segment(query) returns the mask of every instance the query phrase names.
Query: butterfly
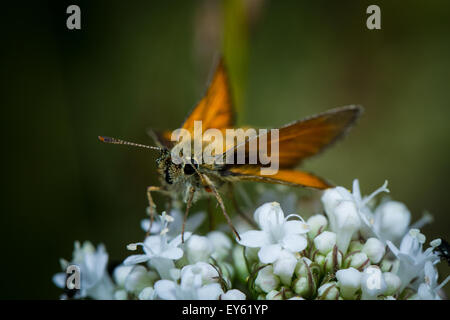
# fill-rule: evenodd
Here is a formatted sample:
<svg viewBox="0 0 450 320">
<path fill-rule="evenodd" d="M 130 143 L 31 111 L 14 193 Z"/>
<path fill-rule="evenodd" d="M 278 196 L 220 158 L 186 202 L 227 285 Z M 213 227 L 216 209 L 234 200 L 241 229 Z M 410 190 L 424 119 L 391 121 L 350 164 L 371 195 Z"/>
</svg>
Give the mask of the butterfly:
<svg viewBox="0 0 450 320">
<path fill-rule="evenodd" d="M 334 109 L 288 124 L 278 129 L 275 135 L 273 130 L 260 134 L 245 136 L 244 130 L 231 141 L 214 148 L 212 153 L 214 161 L 208 163 L 198 162 L 199 154 L 194 151 L 187 154 L 174 154 L 174 149 L 184 143 L 191 145 L 197 142 L 203 147 L 207 147 L 216 142 L 206 136 L 196 137 L 195 132 L 197 124 L 201 121 L 201 128 L 205 133 L 211 128 L 227 137 L 229 129 L 234 127 L 236 114 L 233 108 L 228 75 L 223 59 L 220 59 L 206 93 L 189 114 L 181 126 L 184 132 L 190 134 L 188 139 L 179 141 L 180 135 L 172 131 L 160 132 L 149 129 L 149 133 L 157 146 L 144 145 L 104 136 L 98 136 L 101 141 L 107 143 L 128 145 L 158 150 L 159 154 L 156 163 L 161 185 L 147 187 L 151 225 L 157 208 L 151 194 L 158 191 L 171 197 L 170 203 L 181 197 L 186 204 L 184 221 L 192 205 L 198 198 L 209 195 L 215 197 L 232 231 L 239 240 L 240 238 L 227 212 L 221 193 L 225 189 L 231 190 L 234 183 L 241 181 L 250 181 L 325 189 L 333 186 L 328 181 L 313 174 L 295 169 L 303 160 L 319 153 L 345 135 L 362 113 L 362 107 L 353 105 Z M 261 170 L 268 166 L 256 154 L 264 148 L 266 153 L 270 153 L 277 170 L 269 174 L 263 174 Z M 261 145 L 262 140 L 276 142 L 277 149 L 270 147 L 274 144 Z M 240 143 L 236 142 L 244 133 L 244 138 Z M 235 160 L 239 156 L 242 162 L 224 160 Z M 244 217 L 249 220 L 240 210 L 235 210 Z M 182 236 L 184 236 L 184 223 L 183 224 Z M 236 204 L 235 198 L 232 196 L 233 203 Z"/>
</svg>

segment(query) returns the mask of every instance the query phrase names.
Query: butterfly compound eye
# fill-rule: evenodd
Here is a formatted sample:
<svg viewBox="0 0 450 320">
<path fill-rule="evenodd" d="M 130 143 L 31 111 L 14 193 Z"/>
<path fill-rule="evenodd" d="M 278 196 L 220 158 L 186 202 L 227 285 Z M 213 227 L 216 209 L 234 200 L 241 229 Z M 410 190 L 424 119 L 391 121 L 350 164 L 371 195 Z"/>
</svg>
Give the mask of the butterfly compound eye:
<svg viewBox="0 0 450 320">
<path fill-rule="evenodd" d="M 195 160 L 191 160 L 191 163 L 186 163 L 183 169 L 184 173 L 187 175 L 191 175 L 196 172 L 195 171 L 195 169 L 197 169 L 198 169 L 198 164 Z"/>
</svg>

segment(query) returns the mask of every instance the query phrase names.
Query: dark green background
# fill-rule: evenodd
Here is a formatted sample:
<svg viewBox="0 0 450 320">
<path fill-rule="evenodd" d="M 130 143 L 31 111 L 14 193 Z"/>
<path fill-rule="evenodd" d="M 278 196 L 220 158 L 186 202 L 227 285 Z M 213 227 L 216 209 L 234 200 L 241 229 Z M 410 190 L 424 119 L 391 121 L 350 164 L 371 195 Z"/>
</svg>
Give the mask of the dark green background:
<svg viewBox="0 0 450 320">
<path fill-rule="evenodd" d="M 64 1 L 19 3 L 2 7 L 2 137 L 3 141 L 0 298 L 57 298 L 60 292 L 51 284 L 51 276 L 59 270 L 58 257 L 70 258 L 74 240 L 90 240 L 95 243 L 104 242 L 113 261 L 127 257 L 126 244 L 142 239 L 139 222 L 147 205 L 145 187 L 157 183 L 153 153 L 143 150 L 100 144 L 97 139 L 99 133 L 150 144 L 145 128 L 177 128 L 202 93 L 216 54 L 224 52 L 230 66 L 234 92 L 237 98 L 241 124 L 274 127 L 331 108 L 355 103 L 365 106 L 365 113 L 358 125 L 345 140 L 320 157 L 305 163 L 305 167 L 341 185 L 351 187 L 352 178 L 359 178 L 363 192 L 367 194 L 388 179 L 392 197 L 407 204 L 415 221 L 427 209 L 435 216 L 435 223 L 423 228 L 428 240 L 449 235 L 449 147 L 450 3 L 446 1 L 247 1 L 254 4 L 246 12 L 240 1 L 173 1 L 169 3 L 144 1 Z M 82 30 L 66 30 L 66 5 L 79 3 L 82 13 Z M 366 6 L 377 3 L 382 9 L 382 30 L 371 31 L 366 28 Z M 448 274 L 449 268 L 441 263 L 441 278 Z"/>
</svg>

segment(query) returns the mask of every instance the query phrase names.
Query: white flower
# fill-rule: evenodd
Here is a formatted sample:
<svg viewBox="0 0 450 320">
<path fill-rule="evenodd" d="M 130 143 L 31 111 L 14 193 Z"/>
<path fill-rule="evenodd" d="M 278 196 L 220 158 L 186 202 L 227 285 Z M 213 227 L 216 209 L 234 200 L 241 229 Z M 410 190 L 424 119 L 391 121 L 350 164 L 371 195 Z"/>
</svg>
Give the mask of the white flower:
<svg viewBox="0 0 450 320">
<path fill-rule="evenodd" d="M 175 266 L 174 265 L 173 260 L 179 260 L 183 255 L 183 250 L 179 247 L 182 243 L 182 236 L 181 234 L 169 241 L 168 231 L 169 232 L 168 224 L 172 222 L 173 218 L 164 213 L 160 217 L 162 226 L 163 228 L 159 235 L 152 235 L 146 238 L 143 243 L 136 243 L 126 246 L 132 250 L 134 250 L 138 246 L 142 246 L 144 254 L 132 255 L 125 259 L 124 265 L 132 265 L 144 262 L 149 262 L 158 272 L 162 279 L 173 279 L 172 272 Z M 191 232 L 185 232 L 184 239 L 187 240 L 191 236 Z"/>
<path fill-rule="evenodd" d="M 73 255 L 73 260 L 69 263 L 67 262 L 61 263 L 65 265 L 63 269 L 70 265 L 77 265 L 80 269 L 80 289 L 75 298 L 81 298 L 90 297 L 90 298 L 102 300 L 109 300 L 114 298 L 113 289 L 114 289 L 113 284 L 106 270 L 108 260 L 108 256 L 103 245 L 99 245 L 96 250 L 94 246 L 88 241 L 84 242 L 82 246 L 76 240 Z M 65 288 L 67 274 L 64 272 L 54 275 L 53 281 L 57 287 Z"/>
<path fill-rule="evenodd" d="M 337 245 L 340 250 L 345 253 L 347 249 L 353 233 L 362 228 L 365 233 L 376 235 L 373 230 L 373 215 L 368 205 L 371 200 L 378 194 L 382 192 L 390 192 L 387 188 L 387 180 L 382 186 L 367 197 L 362 197 L 359 186 L 359 182 L 356 178 L 353 182 L 353 193 L 342 187 L 338 187 L 326 190 L 322 197 L 325 211 L 329 218 L 330 226 L 331 230 L 337 234 Z"/>
<path fill-rule="evenodd" d="M 351 268 L 338 270 L 336 273 L 336 276 L 342 297 L 346 299 L 356 299 L 356 294 L 361 285 L 361 272 L 354 268 L 350 267 Z"/>
<path fill-rule="evenodd" d="M 363 272 L 361 276 L 361 289 L 362 293 L 361 300 L 376 300 L 378 296 L 382 294 L 387 290 L 387 286 L 382 273 L 380 269 L 376 266 L 368 266 Z"/>
<path fill-rule="evenodd" d="M 422 247 L 426 237 L 417 229 L 411 229 L 403 238 L 399 249 L 391 242 L 387 241 L 388 246 L 392 252 L 400 262 L 397 274 L 400 278 L 402 282 L 401 291 L 410 284 L 411 280 L 417 277 L 423 278 L 424 274 L 424 268 L 427 261 L 435 262 L 439 261 L 439 257 L 433 253 L 433 246 L 422 252 Z"/>
<path fill-rule="evenodd" d="M 225 293 L 220 296 L 221 300 L 245 300 L 246 298 L 245 294 L 240 291 L 236 289 L 231 289 L 233 290 L 229 290 Z"/>
<path fill-rule="evenodd" d="M 327 231 L 325 231 L 320 234 L 314 238 L 314 244 L 321 254 L 325 255 L 332 250 L 336 243 L 336 234 L 333 232 Z"/>
<path fill-rule="evenodd" d="M 145 254 L 132 255 L 127 258 L 124 262 L 125 265 L 131 265 L 148 261 L 153 258 L 163 258 L 173 260 L 179 260 L 183 255 L 183 250 L 179 247 L 182 242 L 182 238 L 181 234 L 169 241 L 167 234 L 168 230 L 167 226 L 170 221 L 164 212 L 161 218 L 164 227 L 160 234 L 147 237 L 144 242 L 136 243 L 127 246 L 133 251 L 138 246 L 142 246 Z M 184 239 L 188 239 L 192 234 L 189 232 L 185 232 Z"/>
<path fill-rule="evenodd" d="M 232 243 L 229 237 L 224 234 L 223 232 L 217 231 L 212 231 L 207 234 L 207 238 L 211 243 L 213 247 L 213 251 L 211 255 L 211 257 L 212 257 L 217 260 L 221 260 L 225 259 L 230 255 L 230 251 L 232 247 Z"/>
<path fill-rule="evenodd" d="M 396 201 L 388 201 L 381 204 L 376 208 L 374 216 L 374 220 L 373 225 L 376 232 L 383 241 L 389 240 L 395 243 L 403 237 L 407 231 L 410 223 L 411 218 L 411 214 L 407 207 L 403 203 Z"/>
<path fill-rule="evenodd" d="M 267 293 L 278 288 L 280 281 L 279 277 L 274 274 L 273 266 L 272 265 L 268 265 L 260 270 L 259 271 L 257 276 L 255 280 L 255 286 L 265 293 Z"/>
<path fill-rule="evenodd" d="M 364 252 L 370 260 L 371 262 L 376 264 L 380 262 L 383 257 L 385 253 L 385 244 L 376 238 L 368 238 L 362 249 L 362 252 Z"/>
<path fill-rule="evenodd" d="M 201 261 L 207 262 L 213 251 L 213 246 L 211 242 L 207 237 L 195 235 L 192 235 L 186 243 L 186 247 L 185 248 L 186 252 L 186 256 L 188 260 L 191 264 Z"/>
<path fill-rule="evenodd" d="M 303 222 L 301 217 L 293 214 L 289 215 L 285 218 L 280 206 L 277 202 L 273 202 L 264 204 L 255 211 L 254 217 L 261 230 L 250 230 L 241 235 L 241 240 L 237 241 L 241 244 L 248 247 L 257 247 L 261 248 L 258 253 L 259 260 L 264 263 L 272 263 L 276 261 L 281 253 L 283 248 L 292 252 L 299 252 L 306 248 L 307 241 L 304 235 L 309 230 L 307 224 Z M 300 221 L 287 220 L 291 217 L 298 217 Z"/>
<path fill-rule="evenodd" d="M 448 276 L 439 286 L 437 282 L 438 278 L 438 274 L 436 269 L 431 261 L 426 261 L 424 269 L 425 278 L 425 282 L 421 284 L 418 289 L 417 298 L 423 300 L 442 300 L 438 293 L 441 288 L 446 285 L 449 280 L 450 282 L 450 276 Z"/>
<path fill-rule="evenodd" d="M 171 238 L 175 237 L 181 233 L 184 216 L 181 211 L 177 209 L 171 210 L 170 215 L 173 219 L 173 222 L 171 222 L 170 229 L 167 235 Z M 185 231 L 193 232 L 202 224 L 206 217 L 206 214 L 203 212 L 199 212 L 189 216 L 187 220 L 186 219 Z M 164 222 L 155 220 L 152 225 L 151 234 L 159 234 L 164 228 Z M 150 219 L 145 219 L 141 221 L 141 228 L 147 232 L 150 226 Z"/>
<path fill-rule="evenodd" d="M 165 300 L 217 300 L 224 293 L 219 283 L 215 282 L 209 282 L 219 277 L 218 272 L 211 266 L 212 269 L 207 270 L 206 263 L 199 262 L 195 265 L 189 265 L 184 267 L 181 271 L 181 277 L 180 284 L 174 281 L 166 280 L 160 280 L 155 283 L 154 288 L 157 296 Z"/>
</svg>

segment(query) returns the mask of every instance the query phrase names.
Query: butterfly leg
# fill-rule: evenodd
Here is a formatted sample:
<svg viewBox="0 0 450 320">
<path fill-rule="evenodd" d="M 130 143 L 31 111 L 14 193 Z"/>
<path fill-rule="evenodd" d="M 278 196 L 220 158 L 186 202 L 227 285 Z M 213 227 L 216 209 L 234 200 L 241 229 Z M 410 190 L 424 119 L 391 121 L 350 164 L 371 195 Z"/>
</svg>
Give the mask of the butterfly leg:
<svg viewBox="0 0 450 320">
<path fill-rule="evenodd" d="M 182 238 L 182 243 L 184 243 L 184 238 L 185 226 L 187 218 L 190 208 L 191 207 L 195 192 L 195 188 L 193 187 L 192 186 L 189 190 L 189 192 L 187 200 L 186 209 L 183 221 L 182 228 L 182 234 L 181 232 Z"/>
<path fill-rule="evenodd" d="M 149 204 L 149 208 L 150 220 L 149 228 L 146 234 L 146 237 L 149 236 L 152 225 L 154 220 L 154 216 L 156 211 L 156 205 L 153 199 L 151 194 L 152 192 L 156 192 L 167 193 L 167 190 L 160 186 L 151 186 L 147 187 L 147 196 Z"/>
<path fill-rule="evenodd" d="M 213 206 L 212 199 L 213 198 L 209 197 L 207 199 L 207 209 L 208 217 L 209 229 L 211 232 L 214 228 L 214 210 Z"/>
<path fill-rule="evenodd" d="M 228 224 L 237 238 L 239 239 L 237 240 L 241 240 L 241 239 L 238 233 L 233 225 L 231 220 L 226 211 L 226 209 L 223 200 L 217 190 L 213 183 L 208 176 L 204 175 L 203 176 L 204 181 L 208 184 L 209 188 L 210 187 L 218 202 L 227 221 Z"/>
</svg>

